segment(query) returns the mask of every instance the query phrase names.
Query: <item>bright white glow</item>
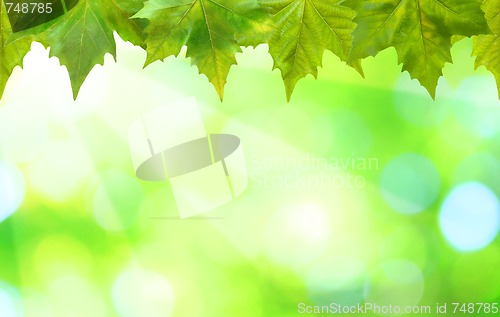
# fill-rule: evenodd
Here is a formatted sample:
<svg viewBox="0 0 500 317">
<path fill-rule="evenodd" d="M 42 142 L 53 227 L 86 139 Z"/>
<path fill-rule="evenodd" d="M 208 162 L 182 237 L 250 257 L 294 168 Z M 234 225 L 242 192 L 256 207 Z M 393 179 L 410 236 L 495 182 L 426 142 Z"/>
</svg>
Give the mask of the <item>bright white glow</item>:
<svg viewBox="0 0 500 317">
<path fill-rule="evenodd" d="M 461 185 L 455 188 L 447 197 L 442 206 L 439 218 L 441 229 L 445 237 L 453 247 L 461 251 L 472 251 L 481 249 L 490 244 L 495 238 L 498 233 L 500 225 L 500 207 L 498 199 L 494 193 L 487 187 L 480 183 L 474 182 L 469 182 Z"/>
<path fill-rule="evenodd" d="M 268 256 L 277 263 L 290 266 L 303 265 L 319 257 L 325 248 L 331 235 L 331 222 L 326 211 L 320 204 L 309 202 L 278 210 L 269 221 L 267 233 L 267 241 L 266 246 L 268 250 Z"/>
<path fill-rule="evenodd" d="M 5 162 L 0 161 L 0 222 L 6 219 L 20 207 L 24 199 L 25 193 L 25 182 L 22 173 L 14 166 Z"/>
<path fill-rule="evenodd" d="M 381 184 L 382 194 L 389 205 L 398 212 L 406 214 L 414 214 L 422 211 L 429 207 L 436 199 L 438 195 L 440 187 L 440 181 L 438 173 L 432 162 L 426 158 L 418 154 L 412 153 L 407 153 L 397 157 L 387 164 L 382 174 Z"/>
<path fill-rule="evenodd" d="M 121 273 L 114 283 L 112 290 L 112 297 L 113 303 L 120 317 L 141 317 L 145 316 L 152 317 L 167 317 L 171 316 L 174 305 L 174 292 L 172 287 L 168 281 L 161 275 L 157 273 L 136 269 L 128 269 Z"/>
<path fill-rule="evenodd" d="M 5 317 L 20 317 L 21 313 L 19 307 L 19 296 L 15 290 L 11 287 L 3 283 L 0 283 L 0 316 Z"/>
<path fill-rule="evenodd" d="M 305 239 L 313 241 L 319 241 L 328 237 L 330 231 L 327 217 L 324 209 L 319 205 L 312 203 L 308 203 L 291 210 L 288 219 L 284 219 L 284 221 L 291 231 Z"/>
</svg>

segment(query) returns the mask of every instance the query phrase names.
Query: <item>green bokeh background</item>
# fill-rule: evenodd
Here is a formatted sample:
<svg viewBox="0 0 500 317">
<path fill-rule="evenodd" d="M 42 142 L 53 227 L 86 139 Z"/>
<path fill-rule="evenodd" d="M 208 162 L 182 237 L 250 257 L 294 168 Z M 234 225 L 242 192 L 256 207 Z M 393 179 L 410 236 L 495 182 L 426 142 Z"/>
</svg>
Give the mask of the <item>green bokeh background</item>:
<svg viewBox="0 0 500 317">
<path fill-rule="evenodd" d="M 279 71 L 272 71 L 272 61 L 265 46 L 245 50 L 230 73 L 223 103 L 208 82 L 185 58 L 169 58 L 141 70 L 146 53 L 120 41 L 116 65 L 108 55 L 104 67 L 96 67 L 83 86 L 79 99 L 73 102 L 66 70 L 37 43 L 25 61 L 25 70 L 16 69 L 0 104 L 0 167 L 18 177 L 15 183 L 0 179 L 4 197 L 22 196 L 22 204 L 9 216 L 3 214 L 7 207 L 0 201 L 0 275 L 0 317 L 39 317 L 100 316 L 140 317 L 299 316 L 298 304 L 317 305 L 375 302 L 385 305 L 430 305 L 434 310 L 437 303 L 500 302 L 500 255 L 497 237 L 471 250 L 461 250 L 444 234 L 439 219 L 445 200 L 461 183 L 480 183 L 496 195 L 500 195 L 500 105 L 493 76 L 483 69 L 474 71 L 470 40 L 462 40 L 453 47 L 454 64 L 447 64 L 434 102 L 419 84 L 400 72 L 395 52 L 390 49 L 364 61 L 366 80 L 327 52 L 317 80 L 307 76 L 297 86 L 291 102 L 287 103 Z M 135 178 L 126 138 L 129 125 L 146 111 L 192 95 L 197 98 L 207 131 L 240 136 L 247 160 L 250 182 L 245 194 L 228 204 L 196 219 L 179 220 L 169 183 L 147 183 Z M 357 165 L 329 169 L 325 161 L 334 162 L 373 162 L 367 167 Z M 354 187 L 347 181 L 354 177 L 359 182 Z M 478 200 L 477 211 L 485 207 Z"/>
</svg>

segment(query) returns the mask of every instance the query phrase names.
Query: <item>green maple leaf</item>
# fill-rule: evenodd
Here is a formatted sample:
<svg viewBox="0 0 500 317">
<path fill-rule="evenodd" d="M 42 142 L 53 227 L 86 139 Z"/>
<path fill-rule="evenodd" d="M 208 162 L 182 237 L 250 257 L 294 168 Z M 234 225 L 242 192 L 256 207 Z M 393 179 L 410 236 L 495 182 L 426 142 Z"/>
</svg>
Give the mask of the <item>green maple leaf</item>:
<svg viewBox="0 0 500 317">
<path fill-rule="evenodd" d="M 129 41 L 136 45 L 143 45 L 142 25 L 141 21 L 129 18 L 142 7 L 142 1 L 126 0 L 81 0 L 76 7 L 67 13 L 56 22 L 52 24 L 43 32 L 36 39 L 46 46 L 50 46 L 50 55 L 58 57 L 62 65 L 66 65 L 71 80 L 74 98 L 76 98 L 85 79 L 95 65 L 104 63 L 104 54 L 109 53 L 116 58 L 116 44 L 112 33 L 116 31 L 124 40 Z"/>
<path fill-rule="evenodd" d="M 262 38 L 255 35 L 264 33 L 268 25 L 261 20 L 265 16 L 265 12 L 258 4 L 256 0 L 244 0 L 240 1 L 228 0 L 148 0 L 141 11 L 134 17 L 149 19 L 149 24 L 145 30 L 146 34 L 147 56 L 146 65 L 158 60 L 162 60 L 171 55 L 177 56 L 183 46 L 187 45 L 187 55 L 198 68 L 200 72 L 206 75 L 215 88 L 222 100 L 227 76 L 232 66 L 236 64 L 235 54 L 242 51 L 240 46 L 256 45 L 262 42 Z"/>
<path fill-rule="evenodd" d="M 269 49 L 274 61 L 274 68 L 280 69 L 285 85 L 288 101 L 297 83 L 297 82 L 308 74 L 317 77 L 318 67 L 322 65 L 323 52 L 329 50 L 345 61 L 352 46 L 352 33 L 357 25 L 352 21 L 356 14 L 352 9 L 342 6 L 341 1 L 335 0 L 261 0 L 261 4 L 271 8 L 276 29 L 269 39 Z"/>
<path fill-rule="evenodd" d="M 486 13 L 486 18 L 493 33 L 494 34 L 481 35 L 474 38 L 474 44 L 473 55 L 476 56 L 476 67 L 484 65 L 487 69 L 493 73 L 497 81 L 498 92 L 500 98 L 500 0 L 484 0 L 483 8 Z"/>
<path fill-rule="evenodd" d="M 33 40 L 33 36 L 28 36 L 21 39 L 17 39 L 13 41 L 9 41 L 9 39 L 12 35 L 12 31 L 6 10 L 3 1 L 0 4 L 0 78 L 0 99 L 3 94 L 7 82 L 13 70 L 17 66 L 22 66 L 23 59 L 30 49 Z"/>
<path fill-rule="evenodd" d="M 446 62 L 453 62 L 450 51 L 452 44 L 451 39 L 453 35 L 471 36 L 490 32 L 483 12 L 480 7 L 480 1 L 474 0 L 346 0 L 345 4 L 356 10 L 358 14 L 354 20 L 359 26 L 353 34 L 354 38 L 350 59 L 355 60 L 375 55 L 379 52 L 394 45 L 398 54 L 399 62 L 403 64 L 403 69 L 409 72 L 412 78 L 417 78 L 434 98 L 438 80 L 442 75 L 442 70 Z"/>
</svg>

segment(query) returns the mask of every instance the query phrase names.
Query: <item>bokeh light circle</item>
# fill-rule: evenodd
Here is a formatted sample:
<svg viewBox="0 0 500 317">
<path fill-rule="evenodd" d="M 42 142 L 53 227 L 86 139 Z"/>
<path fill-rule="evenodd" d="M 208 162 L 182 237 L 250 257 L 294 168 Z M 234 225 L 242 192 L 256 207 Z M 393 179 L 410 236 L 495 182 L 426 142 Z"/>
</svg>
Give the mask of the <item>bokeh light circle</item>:
<svg viewBox="0 0 500 317">
<path fill-rule="evenodd" d="M 87 278 L 74 274 L 61 276 L 51 281 L 48 287 L 48 299 L 53 316 L 91 317 L 106 317 L 111 315 L 102 295 L 94 284 Z"/>
<path fill-rule="evenodd" d="M 27 174 L 31 187 L 46 198 L 55 201 L 60 202 L 79 195 L 83 186 L 93 169 L 92 162 L 87 151 L 84 146 L 75 139 L 69 139 L 62 141 L 53 141 L 46 144 L 42 149 L 39 157 L 28 165 Z"/>
<path fill-rule="evenodd" d="M 48 140 L 49 134 L 48 122 L 44 116 L 39 104 L 33 104 L 18 102 L 9 103 L 4 107 L 0 107 L 0 152 L 4 158 L 11 162 L 22 163 L 28 162 L 35 159 L 43 146 Z"/>
<path fill-rule="evenodd" d="M 120 317 L 141 317 L 145 316 L 152 317 L 168 317 L 172 315 L 174 304 L 174 291 L 168 280 L 158 273 L 133 268 L 135 269 L 128 269 L 121 273 L 115 281 L 112 288 L 112 300 L 116 310 Z"/>
<path fill-rule="evenodd" d="M 38 280 L 49 283 L 65 275 L 76 275 L 84 277 L 90 277 L 94 263 L 94 258 L 92 253 L 86 244 L 72 236 L 57 234 L 47 235 L 40 240 L 33 252 L 31 265 Z M 78 232 L 74 228 L 74 233 Z"/>
<path fill-rule="evenodd" d="M 471 132 L 481 137 L 491 137 L 500 131 L 500 107 L 498 101 L 498 93 L 496 88 L 490 77 L 482 76 L 474 76 L 465 79 L 457 89 L 456 104 L 454 108 L 456 112 L 456 116 L 461 125 Z"/>
<path fill-rule="evenodd" d="M 408 224 L 401 224 L 394 230 L 388 234 L 387 234 L 380 247 L 380 255 L 383 259 L 387 260 L 404 258 L 405 259 L 411 261 L 420 267 L 424 268 L 431 263 L 431 259 L 430 254 L 432 249 L 432 245 L 436 242 L 433 238 L 433 232 L 426 227 L 413 223 Z"/>
<path fill-rule="evenodd" d="M 430 160 L 416 153 L 405 153 L 395 158 L 387 164 L 383 171 L 381 179 L 381 185 L 382 195 L 390 206 L 395 210 L 404 214 L 413 214 L 418 213 L 426 209 L 435 201 L 438 196 L 440 188 L 440 179 L 435 166 Z"/>
<path fill-rule="evenodd" d="M 334 298 L 337 304 L 346 305 L 355 305 L 363 301 L 365 296 L 367 283 L 367 273 L 364 264 L 359 260 L 353 257 L 343 257 L 337 256 L 323 259 L 317 262 L 309 268 L 305 278 L 308 290 L 309 296 L 316 305 L 329 305 Z"/>
<path fill-rule="evenodd" d="M 459 251 L 472 251 L 481 249 L 488 245 L 494 240 L 498 233 L 500 226 L 500 205 L 497 196 L 487 187 L 481 183 L 477 182 L 469 182 L 455 187 L 445 200 L 441 208 L 439 219 L 439 223 L 443 234 L 448 242 Z"/>
<path fill-rule="evenodd" d="M 25 183 L 23 175 L 17 167 L 6 162 L 0 161 L 0 223 L 14 213 L 19 208 L 23 202 L 25 194 Z"/>
<path fill-rule="evenodd" d="M 425 286 L 423 273 L 419 267 L 412 262 L 404 259 L 394 259 L 381 264 L 372 271 L 370 275 L 370 284 L 367 298 L 367 302 L 377 303 L 379 305 L 390 305 L 403 307 L 406 306 L 412 306 L 418 304 L 422 298 Z"/>
</svg>

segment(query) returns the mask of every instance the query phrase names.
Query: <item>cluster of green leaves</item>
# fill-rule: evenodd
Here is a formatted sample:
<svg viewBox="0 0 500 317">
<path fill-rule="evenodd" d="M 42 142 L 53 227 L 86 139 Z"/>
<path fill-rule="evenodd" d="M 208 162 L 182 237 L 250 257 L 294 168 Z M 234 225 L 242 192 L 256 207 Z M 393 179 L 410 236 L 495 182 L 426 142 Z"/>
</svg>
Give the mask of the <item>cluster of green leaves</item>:
<svg viewBox="0 0 500 317">
<path fill-rule="evenodd" d="M 34 40 L 50 48 L 51 56 L 56 56 L 68 70 L 75 98 L 86 77 L 96 64 L 102 64 L 106 53 L 116 56 L 116 44 L 112 33 L 116 31 L 121 38 L 147 50 L 146 65 L 173 55 L 177 57 L 183 46 L 187 46 L 187 55 L 202 74 L 206 75 L 222 99 L 227 76 L 231 67 L 236 64 L 235 54 L 245 47 L 267 43 L 276 68 L 281 71 L 289 99 L 297 82 L 308 74 L 317 75 L 325 50 L 329 50 L 362 74 L 361 61 L 389 47 L 394 47 L 404 70 L 419 81 L 433 97 L 445 63 L 452 62 L 450 51 L 455 39 L 463 37 L 474 37 L 474 53 L 478 67 L 483 65 L 495 75 L 500 85 L 500 0 L 232 0 L 80 0 L 74 8 L 57 19 L 18 33 L 12 33 L 5 6 L 2 2 L 0 24 L 0 96 L 14 67 L 20 65 Z"/>
</svg>

